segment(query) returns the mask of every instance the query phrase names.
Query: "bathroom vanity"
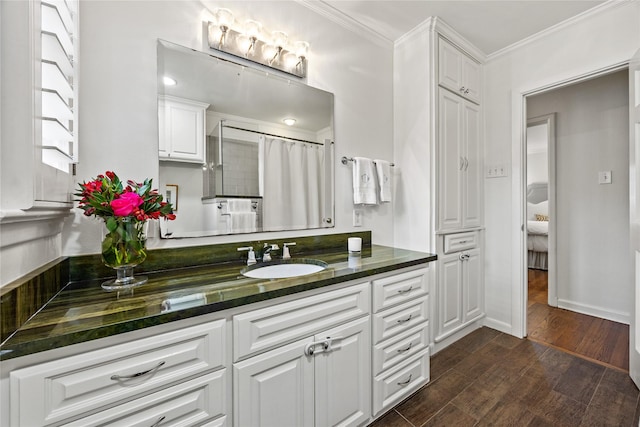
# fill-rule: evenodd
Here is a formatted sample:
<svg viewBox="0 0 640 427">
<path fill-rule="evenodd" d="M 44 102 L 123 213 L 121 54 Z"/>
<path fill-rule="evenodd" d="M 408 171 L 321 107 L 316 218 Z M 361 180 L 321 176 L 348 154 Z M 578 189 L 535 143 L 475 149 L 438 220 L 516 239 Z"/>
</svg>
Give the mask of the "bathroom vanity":
<svg viewBox="0 0 640 427">
<path fill-rule="evenodd" d="M 344 247 L 303 254 L 328 263 L 326 270 L 303 276 L 279 279 L 253 279 L 239 274 L 246 265 L 240 260 L 147 273 L 150 281 L 129 295 L 103 292 L 97 279 L 69 283 L 46 305 L 1 345 L 2 365 L 2 424 L 16 426 L 51 425 L 209 425 L 213 426 L 304 425 L 361 425 L 369 423 L 429 380 L 430 307 L 430 263 L 436 259 L 434 255 L 368 244 L 359 256 L 349 256 Z"/>
</svg>

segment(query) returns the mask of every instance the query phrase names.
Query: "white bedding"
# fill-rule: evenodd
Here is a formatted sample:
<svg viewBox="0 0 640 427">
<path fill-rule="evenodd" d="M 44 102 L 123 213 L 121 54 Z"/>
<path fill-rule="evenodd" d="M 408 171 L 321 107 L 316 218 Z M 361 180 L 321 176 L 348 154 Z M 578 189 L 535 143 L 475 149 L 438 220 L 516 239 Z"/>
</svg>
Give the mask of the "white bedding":
<svg viewBox="0 0 640 427">
<path fill-rule="evenodd" d="M 529 234 L 540 235 L 548 235 L 548 230 L 549 222 L 547 221 L 535 221 L 529 220 L 527 223 L 527 229 Z"/>
<path fill-rule="evenodd" d="M 540 252 L 548 252 L 548 221 L 528 221 L 527 227 L 528 231 L 527 247 L 529 251 Z"/>
</svg>

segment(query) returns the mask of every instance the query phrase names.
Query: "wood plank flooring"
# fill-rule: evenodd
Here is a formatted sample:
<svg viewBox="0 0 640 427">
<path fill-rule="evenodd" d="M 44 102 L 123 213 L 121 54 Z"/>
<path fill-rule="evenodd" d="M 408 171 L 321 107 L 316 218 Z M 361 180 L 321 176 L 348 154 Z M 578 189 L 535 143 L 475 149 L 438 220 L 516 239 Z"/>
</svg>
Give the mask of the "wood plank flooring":
<svg viewBox="0 0 640 427">
<path fill-rule="evenodd" d="M 409 397 L 372 424 L 373 427 L 486 426 L 629 426 L 638 426 L 640 407 L 638 390 L 625 372 L 599 364 L 543 344 L 526 339 L 519 339 L 484 326 L 431 357 L 431 382 Z"/>
<path fill-rule="evenodd" d="M 529 338 L 521 339 L 484 327 L 477 330 L 431 357 L 430 382 L 373 423 L 371 427 L 488 426 L 622 426 L 635 427 L 639 425 L 640 413 L 640 393 L 628 375 L 628 326 L 547 306 L 547 272 L 531 270 L 528 311 Z"/>
<path fill-rule="evenodd" d="M 529 270 L 528 275 L 529 282 L 527 330 L 529 339 L 538 342 L 543 343 L 601 364 L 628 372 L 629 366 L 629 326 L 624 324 L 552 307 L 547 304 L 547 298 L 548 276 L 546 271 L 538 270 Z"/>
</svg>

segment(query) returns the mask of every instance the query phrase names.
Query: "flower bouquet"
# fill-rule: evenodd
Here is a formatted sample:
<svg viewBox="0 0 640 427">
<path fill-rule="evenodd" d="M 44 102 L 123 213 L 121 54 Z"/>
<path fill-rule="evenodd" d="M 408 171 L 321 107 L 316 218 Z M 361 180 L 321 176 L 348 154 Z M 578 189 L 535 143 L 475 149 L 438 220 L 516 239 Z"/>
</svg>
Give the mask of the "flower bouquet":
<svg viewBox="0 0 640 427">
<path fill-rule="evenodd" d="M 114 172 L 108 171 L 93 180 L 79 184 L 79 192 L 73 194 L 78 197 L 79 208 L 84 210 L 84 215 L 102 218 L 106 226 L 106 232 L 101 248 L 104 264 L 117 270 L 117 278 L 103 283 L 102 288 L 109 290 L 120 290 L 140 285 L 148 281 L 145 276 L 133 277 L 133 268 L 146 259 L 146 239 L 148 220 L 163 218 L 170 220 L 176 219 L 171 204 L 163 201 L 163 197 L 152 186 L 152 179 L 146 179 L 141 184 L 130 180 L 124 185 Z"/>
</svg>

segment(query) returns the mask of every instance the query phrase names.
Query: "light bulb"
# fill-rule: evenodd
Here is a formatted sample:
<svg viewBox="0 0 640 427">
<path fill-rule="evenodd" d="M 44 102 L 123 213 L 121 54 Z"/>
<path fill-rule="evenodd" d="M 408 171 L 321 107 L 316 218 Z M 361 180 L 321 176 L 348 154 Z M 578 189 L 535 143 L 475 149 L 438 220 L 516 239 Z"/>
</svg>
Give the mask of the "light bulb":
<svg viewBox="0 0 640 427">
<path fill-rule="evenodd" d="M 216 11 L 217 24 L 221 28 L 223 32 L 227 30 L 234 22 L 234 18 L 232 13 L 229 9 L 221 8 Z"/>
<path fill-rule="evenodd" d="M 281 31 L 274 31 L 272 34 L 273 39 L 273 43 L 276 47 L 280 48 L 284 48 L 287 42 L 288 38 L 287 34 Z"/>
<path fill-rule="evenodd" d="M 262 32 L 262 27 L 261 23 L 253 20 L 247 20 L 245 23 L 245 33 L 248 37 L 252 37 L 257 39 L 260 38 L 261 30 Z"/>
<path fill-rule="evenodd" d="M 298 63 L 298 59 L 296 55 L 294 53 L 290 52 L 284 56 L 284 66 L 290 69 L 294 68 L 297 64 Z"/>
<path fill-rule="evenodd" d="M 282 120 L 286 125 L 291 126 L 292 126 L 296 123 L 296 119 L 290 118 L 286 118 Z"/>
<path fill-rule="evenodd" d="M 306 58 L 306 57 L 308 53 L 309 45 L 307 42 L 303 41 L 297 41 L 294 46 L 295 50 L 297 56 L 301 58 Z"/>
</svg>

